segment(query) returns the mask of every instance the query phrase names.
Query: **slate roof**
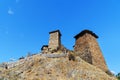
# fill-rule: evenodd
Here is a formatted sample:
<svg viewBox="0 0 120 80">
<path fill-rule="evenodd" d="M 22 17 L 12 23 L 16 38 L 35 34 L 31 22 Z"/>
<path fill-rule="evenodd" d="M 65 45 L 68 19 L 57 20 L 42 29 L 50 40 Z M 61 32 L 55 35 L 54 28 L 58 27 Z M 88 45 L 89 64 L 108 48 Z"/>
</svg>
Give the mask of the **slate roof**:
<svg viewBox="0 0 120 80">
<path fill-rule="evenodd" d="M 49 32 L 49 34 L 57 32 L 60 34 L 61 37 L 61 35 L 60 30 L 57 30 Z"/>
<path fill-rule="evenodd" d="M 77 39 L 87 33 L 90 34 L 96 38 L 98 38 L 98 36 L 94 33 L 92 31 L 85 29 L 87 30 L 84 30 L 78 34 L 73 37 L 76 39 Z"/>
</svg>

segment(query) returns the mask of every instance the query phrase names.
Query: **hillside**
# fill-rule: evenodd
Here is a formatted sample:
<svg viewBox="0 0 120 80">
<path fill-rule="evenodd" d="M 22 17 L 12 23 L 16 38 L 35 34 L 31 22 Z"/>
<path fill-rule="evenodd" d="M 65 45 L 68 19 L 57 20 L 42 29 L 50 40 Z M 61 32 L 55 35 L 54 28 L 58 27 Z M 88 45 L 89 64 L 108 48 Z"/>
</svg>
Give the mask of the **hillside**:
<svg viewBox="0 0 120 80">
<path fill-rule="evenodd" d="M 113 77 L 111 77 L 105 73 L 105 72 L 98 68 L 86 62 L 80 58 L 81 57 L 76 56 L 74 62 L 73 60 L 69 60 L 69 58 L 67 57 L 51 58 L 45 57 L 40 54 L 35 55 L 30 57 L 24 58 L 26 59 L 21 59 L 18 64 L 20 65 L 17 65 L 11 68 L 7 69 L 1 69 L 0 67 L 0 80 L 5 80 L 3 79 L 8 80 L 117 80 Z"/>
<path fill-rule="evenodd" d="M 0 80 L 116 80 L 116 78 L 112 76 L 112 74 L 109 70 L 107 66 L 104 58 L 101 51 L 96 39 L 98 37 L 95 33 L 91 32 L 93 31 L 85 30 L 81 32 L 75 36 L 76 41 L 74 46 L 74 50 L 72 51 L 68 49 L 61 44 L 61 34 L 59 30 L 54 30 L 56 31 L 49 32 L 50 36 L 49 43 L 48 45 L 43 45 L 41 49 L 41 53 L 27 56 L 28 57 L 21 57 L 18 61 L 14 62 L 10 62 L 4 63 L 0 65 Z"/>
</svg>

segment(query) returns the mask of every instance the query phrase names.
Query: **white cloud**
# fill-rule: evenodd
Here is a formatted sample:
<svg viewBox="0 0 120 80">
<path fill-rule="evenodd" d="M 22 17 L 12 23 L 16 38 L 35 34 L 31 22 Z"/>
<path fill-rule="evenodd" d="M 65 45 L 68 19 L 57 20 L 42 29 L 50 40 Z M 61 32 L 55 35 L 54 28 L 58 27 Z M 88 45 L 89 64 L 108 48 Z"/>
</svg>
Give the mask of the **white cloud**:
<svg viewBox="0 0 120 80">
<path fill-rule="evenodd" d="M 13 58 L 10 58 L 10 61 L 15 61 L 17 59 Z"/>
<path fill-rule="evenodd" d="M 111 71 L 111 73 L 116 74 L 116 72 L 115 71 Z"/>
<path fill-rule="evenodd" d="M 11 15 L 15 14 L 14 13 L 14 12 L 10 7 L 8 10 L 8 14 Z"/>
</svg>

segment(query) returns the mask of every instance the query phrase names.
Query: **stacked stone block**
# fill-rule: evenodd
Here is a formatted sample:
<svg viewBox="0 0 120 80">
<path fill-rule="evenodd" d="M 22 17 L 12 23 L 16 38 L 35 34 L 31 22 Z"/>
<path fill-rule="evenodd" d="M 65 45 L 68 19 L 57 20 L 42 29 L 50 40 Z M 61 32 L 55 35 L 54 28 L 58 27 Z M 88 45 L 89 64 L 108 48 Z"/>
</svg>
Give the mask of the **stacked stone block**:
<svg viewBox="0 0 120 80">
<path fill-rule="evenodd" d="M 108 69 L 105 61 L 99 46 L 96 39 L 97 38 L 99 37 L 94 33 L 93 32 L 88 30 L 86 30 L 82 31 L 82 32 L 78 34 L 74 37 L 76 40 L 74 48 L 74 51 L 78 54 L 79 54 L 80 57 L 87 62 L 93 65 L 94 65 L 99 68 L 103 70 L 103 71 L 107 71 Z"/>
<path fill-rule="evenodd" d="M 61 34 L 59 30 L 57 30 L 55 31 L 49 32 L 50 35 L 49 44 L 48 48 L 52 50 L 56 50 L 60 48 L 61 44 Z"/>
</svg>

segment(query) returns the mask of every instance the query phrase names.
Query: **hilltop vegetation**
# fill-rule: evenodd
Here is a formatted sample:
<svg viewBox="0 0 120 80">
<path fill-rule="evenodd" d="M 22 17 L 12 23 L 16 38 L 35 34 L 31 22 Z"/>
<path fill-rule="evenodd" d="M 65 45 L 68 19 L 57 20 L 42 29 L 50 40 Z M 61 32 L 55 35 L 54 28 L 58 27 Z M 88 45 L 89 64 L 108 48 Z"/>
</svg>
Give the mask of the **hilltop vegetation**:
<svg viewBox="0 0 120 80">
<path fill-rule="evenodd" d="M 38 54 L 36 55 L 35 55 L 31 57 L 25 58 L 27 59 L 22 59 L 23 64 L 18 65 L 15 67 L 8 69 L 0 69 L 0 79 L 15 80 L 116 80 L 115 78 L 108 75 L 104 72 L 96 67 L 82 60 L 80 57 L 76 56 L 74 62 L 73 60 L 69 60 L 69 58 L 67 57 L 53 58 L 49 58 L 42 56 Z"/>
</svg>

